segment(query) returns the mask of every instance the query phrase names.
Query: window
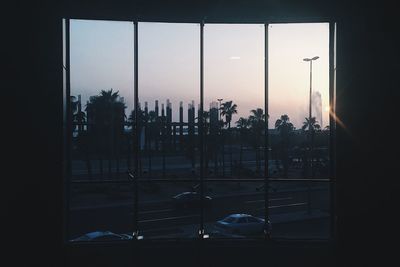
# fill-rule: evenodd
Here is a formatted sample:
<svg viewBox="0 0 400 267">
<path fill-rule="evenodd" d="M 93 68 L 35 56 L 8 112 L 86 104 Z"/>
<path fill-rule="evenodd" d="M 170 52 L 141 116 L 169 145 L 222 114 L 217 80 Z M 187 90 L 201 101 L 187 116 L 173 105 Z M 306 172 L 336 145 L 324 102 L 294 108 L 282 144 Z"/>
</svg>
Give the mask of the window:
<svg viewBox="0 0 400 267">
<path fill-rule="evenodd" d="M 66 184 L 67 240 L 78 239 L 88 233 L 102 231 L 133 235 L 134 239 L 204 238 L 299 239 L 328 239 L 334 237 L 334 121 L 330 113 L 334 111 L 334 23 L 241 24 L 124 22 L 65 19 L 64 27 L 64 66 L 66 161 Z M 245 228 L 235 228 L 234 223 L 244 223 Z"/>
<path fill-rule="evenodd" d="M 130 232 L 134 221 L 125 208 L 121 207 L 121 203 L 132 203 L 133 199 L 131 182 L 127 182 L 127 172 L 134 165 L 131 115 L 134 105 L 133 101 L 134 57 L 133 48 L 134 42 L 134 32 L 133 23 L 129 22 L 76 20 L 69 20 L 69 49 L 68 53 L 70 62 L 69 67 L 69 91 L 66 97 L 69 101 L 68 125 L 69 151 L 68 217 L 68 236 L 72 239 L 85 233 L 108 230 L 122 232 Z"/>
<path fill-rule="evenodd" d="M 247 218 L 245 217 L 241 217 L 243 218 L 238 218 L 237 223 L 247 223 Z"/>
<path fill-rule="evenodd" d="M 229 223 L 231 223 L 235 221 L 235 218 L 232 217 L 228 217 L 226 218 L 222 221 Z"/>
<path fill-rule="evenodd" d="M 247 219 L 249 223 L 256 223 L 261 222 L 255 218 L 251 217 L 248 217 Z"/>
</svg>

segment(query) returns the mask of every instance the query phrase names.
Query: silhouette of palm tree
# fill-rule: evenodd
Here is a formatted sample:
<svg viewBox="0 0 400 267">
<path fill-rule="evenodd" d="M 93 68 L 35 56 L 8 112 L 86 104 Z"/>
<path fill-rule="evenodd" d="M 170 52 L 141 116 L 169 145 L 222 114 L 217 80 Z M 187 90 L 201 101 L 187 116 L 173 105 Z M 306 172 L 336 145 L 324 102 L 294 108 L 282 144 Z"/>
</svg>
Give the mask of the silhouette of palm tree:
<svg viewBox="0 0 400 267">
<path fill-rule="evenodd" d="M 230 126 L 233 114 L 237 114 L 237 106 L 236 104 L 232 104 L 232 101 L 228 101 L 226 102 L 221 104 L 221 115 L 224 116 L 225 116 L 225 121 L 228 126 L 228 129 L 230 129 Z"/>
<path fill-rule="evenodd" d="M 236 123 L 238 129 L 239 127 L 240 137 L 240 151 L 239 162 L 240 166 L 242 166 L 243 150 L 243 141 L 247 139 L 247 132 L 250 125 L 250 120 L 242 117 L 241 116 L 237 122 Z"/>
<path fill-rule="evenodd" d="M 315 117 L 311 117 L 311 121 L 309 118 L 305 118 L 305 121 L 303 123 L 302 130 L 307 132 L 308 131 L 311 129 L 311 131 L 317 131 L 321 129 L 321 127 L 318 123 L 318 122 Z"/>
<path fill-rule="evenodd" d="M 251 110 L 251 114 L 249 117 L 250 124 L 254 127 L 255 126 L 258 128 L 262 129 L 264 127 L 265 115 L 262 108 L 259 108 Z"/>
<path fill-rule="evenodd" d="M 252 135 L 251 142 L 256 153 L 256 163 L 257 173 L 260 173 L 261 166 L 260 165 L 260 158 L 259 147 L 261 146 L 262 142 L 262 134 L 264 129 L 266 116 L 264 113 L 262 108 L 259 108 L 251 110 L 251 114 L 248 119 L 251 127 L 251 131 Z"/>
<path fill-rule="evenodd" d="M 103 169 L 102 160 L 104 155 L 108 155 L 109 163 L 109 173 L 111 176 L 111 160 L 114 156 L 116 159 L 117 175 L 119 174 L 119 153 L 120 145 L 124 131 L 125 117 L 125 104 L 119 95 L 119 91 L 115 92 L 112 89 L 107 91 L 102 90 L 99 95 L 90 97 L 90 100 L 86 107 L 88 123 L 90 123 L 90 129 L 100 161 L 100 167 L 101 175 L 103 175 Z"/>
<path fill-rule="evenodd" d="M 302 130 L 308 134 L 309 140 L 309 164 L 308 164 L 311 171 L 312 178 L 314 177 L 315 171 L 313 167 L 313 160 L 314 160 L 313 156 L 313 152 L 314 142 L 315 132 L 321 130 L 321 127 L 315 117 L 311 117 L 310 119 L 305 117 L 305 121 L 303 123 Z"/>
<path fill-rule="evenodd" d="M 311 178 L 314 178 L 315 174 L 315 169 L 313 165 L 314 158 L 313 155 L 314 139 L 315 133 L 316 131 L 320 131 L 321 128 L 317 121 L 315 117 L 311 117 L 310 119 L 305 117 L 305 121 L 303 123 L 302 130 L 307 133 L 308 133 L 309 143 L 309 155 L 308 157 L 309 159 L 307 167 L 308 167 L 308 174 L 311 170 Z M 308 191 L 307 195 L 308 201 L 307 208 L 309 215 L 311 212 L 311 186 L 309 181 L 307 184 L 307 191 Z"/>
<path fill-rule="evenodd" d="M 280 116 L 282 117 L 275 122 L 275 127 L 279 132 L 281 139 L 281 155 L 284 171 L 284 177 L 287 178 L 288 174 L 289 162 L 289 158 L 288 154 L 290 137 L 294 129 L 294 127 L 289 118 L 286 114 Z"/>
<path fill-rule="evenodd" d="M 75 96 L 70 96 L 71 110 L 72 129 L 71 135 L 78 127 L 78 135 L 76 140 L 77 148 L 79 154 L 83 154 L 85 158 L 86 167 L 88 172 L 88 176 L 91 180 L 92 176 L 91 164 L 90 160 L 89 153 L 90 150 L 87 135 L 83 131 L 83 126 L 86 121 L 86 116 L 85 112 L 81 111 L 80 103 Z"/>
<path fill-rule="evenodd" d="M 237 114 L 237 106 L 235 103 L 234 105 L 232 101 L 228 101 L 221 104 L 221 115 L 224 116 L 225 116 L 225 124 L 228 125 L 228 129 L 229 137 L 227 137 L 231 139 L 231 122 L 233 114 Z M 229 147 L 230 161 L 230 171 L 232 176 L 232 142 L 231 142 Z M 223 167 L 225 170 L 224 166 Z"/>
</svg>

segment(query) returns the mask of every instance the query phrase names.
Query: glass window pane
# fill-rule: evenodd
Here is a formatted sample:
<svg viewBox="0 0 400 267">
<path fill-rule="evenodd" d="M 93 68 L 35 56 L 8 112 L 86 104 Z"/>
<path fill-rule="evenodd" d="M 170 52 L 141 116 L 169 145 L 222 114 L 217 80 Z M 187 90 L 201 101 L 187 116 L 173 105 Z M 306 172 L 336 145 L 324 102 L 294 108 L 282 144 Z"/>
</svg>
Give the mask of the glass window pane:
<svg viewBox="0 0 400 267">
<path fill-rule="evenodd" d="M 209 204 L 205 208 L 205 215 L 204 219 L 205 233 L 209 234 L 210 238 L 244 238 L 248 237 L 255 238 L 264 238 L 264 226 L 265 206 L 263 186 L 263 182 L 225 182 L 207 181 L 205 188 L 205 194 L 211 198 Z"/>
<path fill-rule="evenodd" d="M 272 182 L 271 185 L 272 190 L 270 194 L 269 205 L 270 219 L 272 226 L 271 236 L 275 238 L 306 239 L 325 239 L 330 237 L 330 230 L 330 185 L 328 182 Z"/>
<path fill-rule="evenodd" d="M 264 108 L 264 24 L 208 24 L 204 26 L 204 57 L 205 179 L 227 178 L 227 181 L 205 181 L 205 198 L 200 200 L 200 158 L 198 128 L 200 93 L 200 24 L 174 23 L 139 23 L 138 41 L 139 123 L 139 202 L 138 219 L 140 235 L 146 239 L 171 238 L 197 238 L 200 225 L 200 204 L 204 203 L 204 233 L 211 238 L 263 238 L 265 208 L 264 182 L 228 181 L 232 178 L 264 178 L 264 128 L 266 117 Z M 69 226 L 70 240 L 105 240 L 121 236 L 124 240 L 130 237 L 134 223 L 134 188 L 126 173 L 135 167 L 133 153 L 135 112 L 134 107 L 134 27 L 132 22 L 70 20 L 71 94 L 70 98 L 72 126 L 69 133 L 72 138 L 71 153 L 71 168 Z M 269 175 L 273 178 L 329 178 L 329 25 L 325 23 L 302 24 L 269 24 Z M 330 233 L 330 184 L 326 182 L 272 181 L 269 193 L 270 229 L 273 238 L 328 238 Z M 151 180 L 160 178 L 173 181 L 156 182 Z M 178 181 L 192 178 L 192 182 Z"/>
<path fill-rule="evenodd" d="M 204 29 L 204 91 L 206 122 L 206 146 L 205 161 L 207 178 L 233 177 L 238 178 L 247 178 L 264 177 L 263 160 L 264 156 L 263 149 L 263 132 L 265 119 L 264 98 L 264 25 L 255 24 L 249 25 L 225 24 L 205 24 Z"/>
<path fill-rule="evenodd" d="M 305 178 L 329 178 L 329 160 L 329 27 L 329 23 L 305 23 L 301 24 L 269 24 L 269 139 L 270 149 L 270 176 L 274 177 Z M 310 100 L 311 102 L 311 114 L 310 111 Z"/>
<path fill-rule="evenodd" d="M 140 234 L 145 239 L 174 238 L 197 238 L 200 221 L 200 199 L 196 193 L 198 182 L 155 182 L 148 180 L 139 183 L 139 207 L 138 214 Z"/>
<path fill-rule="evenodd" d="M 132 184 L 128 183 L 89 183 L 71 183 L 70 205 L 69 216 L 69 229 L 70 235 L 69 239 L 75 239 L 85 234 L 98 231 L 110 231 L 116 234 L 131 234 L 133 225 L 133 198 L 134 190 Z"/>
<path fill-rule="evenodd" d="M 132 147 L 132 136 L 131 127 L 127 119 L 133 108 L 133 34 L 134 30 L 132 22 L 77 20 L 70 20 L 70 68 L 72 133 L 71 161 L 72 171 L 70 189 L 70 230 L 72 237 L 100 229 L 112 231 L 117 233 L 132 232 L 132 220 L 128 214 L 126 203 L 132 205 L 132 189 L 129 184 L 113 183 L 122 180 L 128 180 L 127 171 L 133 166 Z"/>
<path fill-rule="evenodd" d="M 139 23 L 138 35 L 139 71 L 139 96 L 142 118 L 140 131 L 141 148 L 140 169 L 141 177 L 173 179 L 199 179 L 199 161 L 197 120 L 200 95 L 200 79 L 199 75 L 200 61 L 200 33 L 198 24 L 172 23 Z"/>
</svg>

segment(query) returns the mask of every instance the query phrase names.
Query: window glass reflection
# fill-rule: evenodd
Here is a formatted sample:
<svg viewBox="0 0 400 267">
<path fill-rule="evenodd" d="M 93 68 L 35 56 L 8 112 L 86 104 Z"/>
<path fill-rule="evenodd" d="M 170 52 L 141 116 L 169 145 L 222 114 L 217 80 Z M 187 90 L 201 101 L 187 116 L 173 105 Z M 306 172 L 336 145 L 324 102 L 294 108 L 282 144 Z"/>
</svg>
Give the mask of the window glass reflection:
<svg viewBox="0 0 400 267">
<path fill-rule="evenodd" d="M 130 183 L 119 183 L 128 179 L 127 172 L 133 167 L 132 146 L 132 127 L 128 119 L 133 107 L 133 22 L 78 20 L 70 20 L 70 71 L 71 93 L 70 97 L 72 126 L 70 134 L 72 139 L 71 154 L 71 169 L 69 201 L 70 205 L 69 218 L 69 231 L 72 238 L 91 232 L 104 231 L 111 231 L 117 234 L 132 232 L 133 219 L 129 214 L 129 205 L 133 204 L 133 189 Z"/>
<path fill-rule="evenodd" d="M 139 91 L 140 113 L 140 147 L 141 155 L 139 165 L 141 176 L 146 178 L 179 179 L 199 179 L 199 161 L 198 119 L 200 92 L 199 63 L 200 65 L 199 32 L 200 26 L 196 24 L 174 23 L 139 23 L 139 34 L 138 38 L 139 46 Z"/>
<path fill-rule="evenodd" d="M 269 116 L 270 172 L 271 177 L 288 178 L 329 178 L 329 53 L 329 23 L 304 23 L 302 24 L 269 24 Z"/>
<path fill-rule="evenodd" d="M 264 100 L 264 25 L 212 24 L 205 24 L 204 29 L 204 94 L 206 146 L 205 160 L 206 178 L 257 178 L 264 176 L 264 156 L 263 152 L 265 115 Z"/>
</svg>

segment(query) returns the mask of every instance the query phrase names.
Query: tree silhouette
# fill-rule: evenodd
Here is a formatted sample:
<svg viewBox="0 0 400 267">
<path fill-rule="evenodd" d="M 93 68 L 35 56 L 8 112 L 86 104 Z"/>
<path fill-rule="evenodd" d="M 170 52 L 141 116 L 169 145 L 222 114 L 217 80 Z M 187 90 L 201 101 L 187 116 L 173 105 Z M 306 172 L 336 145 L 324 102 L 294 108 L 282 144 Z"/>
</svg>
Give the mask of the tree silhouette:
<svg viewBox="0 0 400 267">
<path fill-rule="evenodd" d="M 247 134 L 249 129 L 250 123 L 249 119 L 247 119 L 242 117 L 241 116 L 237 122 L 236 123 L 238 129 L 239 127 L 240 137 L 240 151 L 239 162 L 240 166 L 242 166 L 243 152 L 243 141 L 247 139 Z"/>
<path fill-rule="evenodd" d="M 303 123 L 302 130 L 308 132 L 309 130 L 313 131 L 317 131 L 321 129 L 321 127 L 318 123 L 318 122 L 315 117 L 311 117 L 311 121 L 309 118 L 305 118 L 305 121 Z"/>
<path fill-rule="evenodd" d="M 260 174 L 260 153 L 259 149 L 262 143 L 262 136 L 265 124 L 266 115 L 264 113 L 262 108 L 259 108 L 251 110 L 251 114 L 248 119 L 250 124 L 251 135 L 252 135 L 250 139 L 252 145 L 255 150 L 256 156 L 256 163 L 257 173 Z"/>
<path fill-rule="evenodd" d="M 72 126 L 72 130 L 71 135 L 78 128 L 78 134 L 76 138 L 77 149 L 79 154 L 84 156 L 85 160 L 86 167 L 88 172 L 88 176 L 91 180 L 92 176 L 92 172 L 91 163 L 89 155 L 90 148 L 87 134 L 83 132 L 83 126 L 86 121 L 86 114 L 81 109 L 81 104 L 79 100 L 76 100 L 76 96 L 70 96 L 70 101 Z"/>
<path fill-rule="evenodd" d="M 310 173 L 311 171 L 311 178 L 315 178 L 315 170 L 313 164 L 314 159 L 313 154 L 314 140 L 315 132 L 320 130 L 321 128 L 317 121 L 315 117 L 310 117 L 312 118 L 305 118 L 305 120 L 303 123 L 302 130 L 306 133 L 307 133 L 309 139 L 309 143 L 308 158 L 307 156 L 305 157 L 309 159 L 308 162 L 307 167 L 309 171 L 307 172 Z M 309 215 L 311 212 L 311 186 L 309 181 L 307 184 L 307 197 L 308 199 L 307 203 L 307 208 Z"/>
<path fill-rule="evenodd" d="M 231 126 L 231 122 L 233 114 L 237 114 L 237 106 L 236 104 L 232 104 L 232 101 L 228 101 L 221 104 L 221 115 L 224 116 L 225 116 L 225 121 L 228 126 L 228 128 L 229 130 Z"/>
<path fill-rule="evenodd" d="M 318 123 L 315 117 L 311 117 L 310 119 L 305 117 L 305 121 L 303 123 L 302 130 L 307 133 L 309 140 L 309 162 L 308 166 L 311 171 L 311 174 L 313 178 L 315 174 L 315 171 L 313 167 L 313 160 L 314 162 L 313 152 L 315 133 L 316 131 L 320 131 L 321 127 Z"/>
<path fill-rule="evenodd" d="M 285 114 L 286 115 L 281 115 L 280 119 L 278 119 L 275 123 L 275 127 L 279 132 L 281 140 L 280 139 L 281 154 L 281 158 L 283 165 L 284 173 L 284 177 L 287 178 L 288 177 L 289 159 L 289 147 L 290 137 L 293 132 L 294 128 L 293 124 L 290 121 L 289 116 Z"/>
<path fill-rule="evenodd" d="M 225 123 L 228 127 L 228 138 L 231 139 L 231 123 L 233 114 L 237 114 L 237 106 L 235 103 L 234 105 L 232 101 L 228 101 L 221 104 L 221 115 L 224 116 L 225 116 Z M 230 158 L 230 162 L 231 176 L 232 174 L 232 142 L 230 142 L 229 150 Z"/>
<path fill-rule="evenodd" d="M 87 114 L 87 118 L 90 134 L 95 143 L 96 151 L 99 157 L 101 174 L 103 175 L 103 157 L 107 156 L 109 164 L 108 169 L 111 177 L 111 162 L 112 158 L 116 158 L 117 176 L 119 172 L 119 152 L 124 131 L 125 117 L 125 110 L 126 106 L 119 95 L 119 91 L 115 92 L 112 89 L 107 91 L 102 90 L 99 95 L 90 97 L 90 100 L 86 107 Z"/>
</svg>

